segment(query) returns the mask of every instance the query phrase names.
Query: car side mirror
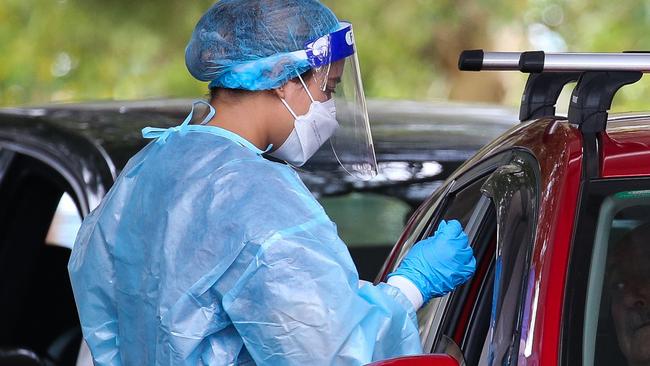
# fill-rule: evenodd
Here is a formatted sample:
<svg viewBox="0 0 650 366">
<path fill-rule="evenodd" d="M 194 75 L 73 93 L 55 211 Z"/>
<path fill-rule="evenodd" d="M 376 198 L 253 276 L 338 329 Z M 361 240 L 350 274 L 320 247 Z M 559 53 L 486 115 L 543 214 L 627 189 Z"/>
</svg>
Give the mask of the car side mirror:
<svg viewBox="0 0 650 366">
<path fill-rule="evenodd" d="M 402 357 L 379 361 L 366 365 L 368 366 L 460 366 L 457 360 L 446 354 L 427 354 L 429 355 L 412 356 Z"/>
</svg>

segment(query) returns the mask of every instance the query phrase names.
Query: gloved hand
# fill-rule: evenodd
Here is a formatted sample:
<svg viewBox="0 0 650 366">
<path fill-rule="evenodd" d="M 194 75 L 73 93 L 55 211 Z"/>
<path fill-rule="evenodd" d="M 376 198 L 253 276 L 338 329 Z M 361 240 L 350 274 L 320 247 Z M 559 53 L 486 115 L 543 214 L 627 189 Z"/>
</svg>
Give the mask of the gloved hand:
<svg viewBox="0 0 650 366">
<path fill-rule="evenodd" d="M 473 275 L 476 265 L 476 260 L 473 255 L 473 251 L 469 245 L 467 235 L 463 232 L 461 224 L 455 220 L 446 221 L 442 220 L 433 236 L 416 243 L 411 249 L 397 269 L 387 277 L 401 276 L 411 281 L 420 292 L 425 303 L 435 296 L 441 296 L 451 291 L 457 286 L 464 283 Z"/>
</svg>

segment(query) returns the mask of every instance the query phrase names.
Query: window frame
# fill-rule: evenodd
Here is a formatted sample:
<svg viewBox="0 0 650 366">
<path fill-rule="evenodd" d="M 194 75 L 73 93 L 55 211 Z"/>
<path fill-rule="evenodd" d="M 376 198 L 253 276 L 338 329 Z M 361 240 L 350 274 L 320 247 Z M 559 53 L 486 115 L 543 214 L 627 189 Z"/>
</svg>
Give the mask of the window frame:
<svg viewBox="0 0 650 366">
<path fill-rule="evenodd" d="M 410 248 L 417 242 L 435 231 L 434 224 L 438 222 L 443 215 L 452 199 L 458 192 L 492 173 L 500 166 L 505 164 L 511 160 L 514 150 L 504 150 L 488 157 L 477 163 L 466 171 L 448 181 L 431 195 L 415 213 L 404 232 L 398 244 L 403 243 L 394 255 L 396 259 L 391 263 L 387 262 L 380 273 L 389 273 L 395 270 Z M 425 339 L 423 343 L 425 352 L 431 351 L 440 337 L 440 328 L 449 295 L 430 300 L 437 303 L 436 308 L 426 326 L 427 334 L 421 337 Z M 385 268 L 390 264 L 388 272 Z"/>
<path fill-rule="evenodd" d="M 564 299 L 560 340 L 559 365 L 583 365 L 584 345 L 585 308 L 593 253 L 593 245 L 596 233 L 594 229 L 597 224 L 601 206 L 604 200 L 613 194 L 624 191 L 648 190 L 650 186 L 650 177 L 633 177 L 629 178 L 619 178 L 595 179 L 584 182 L 581 188 L 580 201 L 571 242 L 570 256 L 567 266 L 567 277 L 565 282 Z"/>
<path fill-rule="evenodd" d="M 423 217 L 426 221 L 425 225 L 419 224 L 419 231 L 412 233 L 410 243 L 405 244 L 402 248 L 400 255 L 394 265 L 393 270 L 396 268 L 413 244 L 426 237 L 432 235 L 436 228 L 436 225 L 453 202 L 453 198 L 461 191 L 480 180 L 486 178 L 500 166 L 511 160 L 513 150 L 507 150 L 492 156 L 480 163 L 449 183 L 449 185 L 442 192 L 436 203 L 429 208 Z M 443 333 L 443 329 L 442 324 L 446 315 L 452 293 L 439 298 L 435 298 L 431 300 L 435 306 L 421 336 L 423 339 L 423 348 L 425 352 L 433 352 L 440 343 Z M 483 220 L 484 215 L 476 219 L 479 225 Z M 477 207 L 473 208 L 476 212 Z M 483 215 L 487 214 L 483 211 Z"/>
<path fill-rule="evenodd" d="M 447 305 L 446 316 L 445 322 L 439 331 L 444 335 L 462 336 L 460 347 L 469 365 L 479 361 L 483 347 L 492 325 L 485 319 L 491 319 L 491 309 L 493 304 L 496 247 L 498 240 L 504 240 L 497 232 L 498 228 L 496 207 L 490 198 L 492 204 L 491 211 L 485 219 L 494 219 L 494 226 L 488 226 L 485 220 L 481 225 L 481 230 L 485 232 L 483 237 L 478 238 L 485 247 L 481 257 L 477 256 L 478 262 L 477 272 L 483 271 L 478 285 L 469 283 L 454 291 L 453 295 L 454 299 Z M 531 182 L 525 186 L 534 197 L 534 202 L 526 206 L 527 213 L 532 219 L 527 230 L 528 238 L 524 254 L 523 278 L 517 291 L 516 320 L 513 335 L 520 340 L 522 323 L 522 307 L 525 303 L 528 268 L 530 266 L 532 250 L 534 245 L 539 215 L 540 187 L 540 169 L 538 161 L 532 153 L 522 149 L 513 149 L 510 157 L 501 167 L 513 164 L 517 160 L 519 164 L 526 165 L 531 175 Z M 457 324 L 458 316 L 451 315 L 458 311 L 453 309 L 471 306 L 471 311 L 468 321 L 463 324 Z M 467 289 L 472 285 L 476 286 L 472 296 L 468 297 Z M 506 242 L 500 245 L 512 248 L 515 243 Z M 503 174 L 498 169 L 491 173 L 489 180 L 498 173 Z M 443 352 L 443 348 L 437 347 L 435 352 Z M 485 258 L 490 261 L 485 263 Z M 472 242 L 476 245 L 481 243 Z M 518 351 L 514 349 L 513 354 Z M 512 191 L 521 189 L 517 188 Z"/>
<path fill-rule="evenodd" d="M 532 153 L 522 149 L 514 152 L 511 160 L 492 176 L 502 180 L 505 176 L 513 175 L 520 178 L 524 172 L 524 181 L 517 182 L 516 185 L 509 186 L 509 182 L 503 183 L 507 188 L 498 192 L 492 186 L 492 199 L 498 198 L 501 202 L 494 202 L 497 209 L 497 240 L 495 254 L 491 268 L 495 271 L 494 276 L 493 302 L 499 295 L 499 300 L 506 300 L 509 290 L 514 290 L 512 298 L 516 300 L 515 305 L 510 308 L 515 311 L 512 327 L 509 331 L 510 343 L 504 343 L 496 344 L 502 348 L 504 344 L 508 346 L 503 356 L 507 356 L 510 363 L 516 364 L 519 356 L 519 347 L 521 342 L 524 313 L 523 308 L 527 300 L 527 287 L 533 250 L 539 221 L 541 188 L 541 169 L 538 161 Z M 507 325 L 510 317 L 500 317 L 495 319 L 495 304 L 492 303 L 493 312 L 490 321 L 489 332 Z M 510 217 L 512 205 L 517 204 L 508 193 L 522 192 L 521 208 L 514 217 Z M 507 269 L 496 260 L 500 256 L 505 258 L 508 253 L 508 259 L 514 259 L 513 266 L 508 277 L 498 272 Z M 516 226 L 512 220 L 521 224 L 523 217 L 528 217 L 528 222 L 525 231 L 514 234 L 509 229 Z M 520 278 L 519 287 L 511 287 L 510 280 Z M 528 171 L 508 171 L 513 167 L 517 168 L 517 164 Z M 522 273 L 514 272 L 520 264 Z M 503 365 L 503 360 L 494 360 Z M 507 280 L 501 282 L 497 283 L 498 279 Z M 498 288 L 502 293 L 495 292 Z M 523 236 L 517 240 L 517 235 Z M 490 343 L 491 350 L 494 344 Z M 507 235 L 512 233 L 515 237 Z M 491 187 L 486 187 L 487 192 Z"/>
</svg>

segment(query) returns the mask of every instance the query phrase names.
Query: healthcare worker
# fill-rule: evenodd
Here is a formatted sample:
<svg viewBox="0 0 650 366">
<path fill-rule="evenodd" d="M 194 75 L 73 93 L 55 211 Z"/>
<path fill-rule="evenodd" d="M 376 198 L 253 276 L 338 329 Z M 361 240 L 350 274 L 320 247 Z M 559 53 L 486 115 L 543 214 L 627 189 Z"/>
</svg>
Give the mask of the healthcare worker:
<svg viewBox="0 0 650 366">
<path fill-rule="evenodd" d="M 441 296 L 470 278 L 476 263 L 458 221 L 442 222 L 434 236 L 416 244 L 387 282 L 376 285 L 360 283 L 355 266 L 334 225 L 292 168 L 304 164 L 325 142 L 345 170 L 363 179 L 374 176 L 376 169 L 351 24 L 338 21 L 332 12 L 316 0 L 223 0 L 212 6 L 197 24 L 186 50 L 186 63 L 192 76 L 208 82 L 213 97 L 203 124 L 190 124 L 192 112 L 180 126 L 169 129 L 146 128 L 143 135 L 154 140 L 130 160 L 101 204 L 84 220 L 68 265 L 84 336 L 97 365 L 358 365 L 385 358 L 422 352 L 415 311 L 434 296 Z"/>
</svg>

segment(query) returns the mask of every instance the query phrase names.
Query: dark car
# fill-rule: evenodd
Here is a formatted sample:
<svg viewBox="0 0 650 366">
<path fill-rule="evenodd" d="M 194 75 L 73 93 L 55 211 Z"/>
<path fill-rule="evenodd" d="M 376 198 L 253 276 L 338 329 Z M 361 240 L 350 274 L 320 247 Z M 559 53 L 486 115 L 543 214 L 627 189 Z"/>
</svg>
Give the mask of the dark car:
<svg viewBox="0 0 650 366">
<path fill-rule="evenodd" d="M 45 364 L 70 365 L 76 363 L 81 337 L 77 316 L 66 267 L 75 236 L 82 219 L 100 202 L 127 161 L 148 142 L 141 137 L 141 129 L 146 126 L 168 127 L 178 125 L 190 110 L 190 100 L 156 100 L 156 101 L 67 104 L 0 110 L 0 300 L 0 362 L 11 357 L 40 358 Z M 375 276 L 414 209 L 458 167 L 482 146 L 514 124 L 514 112 L 505 108 L 396 101 L 370 101 L 369 110 L 381 174 L 372 181 L 364 182 L 354 180 L 334 164 L 315 156 L 309 170 L 301 171 L 300 175 L 338 226 L 341 236 L 348 245 L 362 278 L 369 279 Z"/>
<path fill-rule="evenodd" d="M 521 123 L 485 147 L 451 176 L 414 214 L 377 279 L 382 280 L 395 268 L 414 243 L 430 235 L 442 219 L 459 219 L 465 228 L 477 259 L 476 273 L 470 281 L 446 296 L 432 300 L 418 312 L 421 340 L 427 355 L 378 362 L 372 365 L 598 365 L 650 364 L 650 113 L 608 115 L 614 95 L 623 86 L 638 81 L 644 72 L 650 71 L 650 57 L 642 54 L 601 54 L 487 53 L 472 51 L 460 64 L 473 70 L 490 69 L 532 71 L 522 98 L 520 114 Z M 571 81 L 578 81 L 571 97 L 568 116 L 555 116 L 555 104 L 562 88 Z"/>
</svg>

